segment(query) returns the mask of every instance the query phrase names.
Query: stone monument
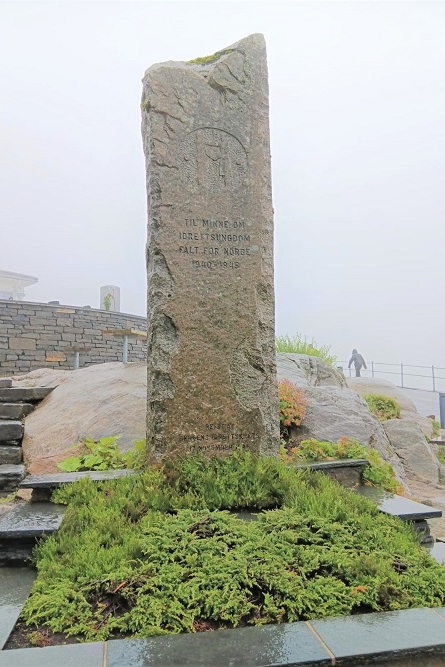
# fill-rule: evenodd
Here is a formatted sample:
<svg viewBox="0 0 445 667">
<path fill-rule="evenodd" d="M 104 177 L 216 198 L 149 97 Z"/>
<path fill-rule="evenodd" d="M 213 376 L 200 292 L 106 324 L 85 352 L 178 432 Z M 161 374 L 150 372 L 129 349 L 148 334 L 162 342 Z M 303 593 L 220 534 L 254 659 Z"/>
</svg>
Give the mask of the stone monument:
<svg viewBox="0 0 445 667">
<path fill-rule="evenodd" d="M 263 35 L 254 34 L 213 55 L 188 62 L 167 62 L 150 66 L 143 80 L 142 131 L 147 171 L 148 212 L 147 270 L 148 274 L 148 392 L 147 438 L 149 454 L 155 460 L 195 451 L 220 456 L 241 447 L 265 455 L 277 455 L 279 446 L 279 414 L 276 381 L 273 269 L 273 217 L 271 185 L 266 48 Z"/>
</svg>

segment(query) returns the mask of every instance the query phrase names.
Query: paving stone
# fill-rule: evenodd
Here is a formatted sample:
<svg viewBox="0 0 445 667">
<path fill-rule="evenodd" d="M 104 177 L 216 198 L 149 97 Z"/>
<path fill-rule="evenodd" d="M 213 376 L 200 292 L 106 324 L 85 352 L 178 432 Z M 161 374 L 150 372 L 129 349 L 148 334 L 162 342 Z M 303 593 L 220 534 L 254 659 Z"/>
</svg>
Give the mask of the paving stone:
<svg viewBox="0 0 445 667">
<path fill-rule="evenodd" d="M 36 571 L 26 568 L 15 568 L 5 567 L 0 569 L 0 649 L 4 646 L 15 624 L 23 606 L 28 596 L 36 577 Z M 2 659 L 0 656 L 0 665 L 3 665 Z"/>
<path fill-rule="evenodd" d="M 63 484 L 70 484 L 84 478 L 90 478 L 94 481 L 105 481 L 125 476 L 131 476 L 136 474 L 134 470 L 125 469 L 121 470 L 97 471 L 91 471 L 68 473 L 62 473 L 35 475 L 29 475 L 20 483 L 20 488 L 56 488 Z"/>
<path fill-rule="evenodd" d="M 6 378 L 4 379 L 0 379 L 0 388 L 7 388 L 12 387 L 12 379 Z"/>
<path fill-rule="evenodd" d="M 0 564 L 7 563 L 24 563 L 30 561 L 32 552 L 38 539 L 45 535 L 49 535 L 57 531 L 61 524 L 66 508 L 65 506 L 46 503 L 21 503 L 14 506 L 4 514 L 0 516 Z"/>
<path fill-rule="evenodd" d="M 42 648 L 34 648 L 3 651 L 0 654 L 0 667 L 7 667 L 102 667 L 106 664 L 104 658 L 104 642 L 96 642 L 94 643 L 72 644 Z M 122 667 L 127 664 L 123 661 Z"/>
<path fill-rule="evenodd" d="M 369 462 L 363 459 L 357 459 L 355 460 L 345 460 L 325 461 L 321 462 L 297 465 L 296 468 L 306 468 L 317 471 L 320 471 L 326 474 L 346 488 L 354 488 L 362 483 L 362 475 L 363 471 Z"/>
<path fill-rule="evenodd" d="M 40 537 L 45 534 L 50 534 L 58 530 L 61 524 L 66 509 L 66 505 L 61 505 L 44 503 L 38 504 L 19 503 L 4 515 L 0 517 L 0 541 L 9 538 L 34 537 Z"/>
<path fill-rule="evenodd" d="M 445 618 L 441 618 L 433 609 L 410 609 L 410 610 L 380 613 L 373 613 L 347 617 L 309 621 L 311 625 L 335 657 L 337 664 L 350 664 L 363 665 L 358 660 L 372 660 L 372 665 L 378 660 L 392 659 L 390 664 L 397 659 L 419 656 L 418 666 L 424 664 L 420 659 L 420 655 L 444 654 L 442 660 L 445 660 Z"/>
<path fill-rule="evenodd" d="M 138 640 L 114 640 L 107 642 L 107 667 L 204 667 L 301 667 L 305 666 L 318 667 L 331 665 L 331 661 L 327 652 L 304 622 L 291 624 L 271 625 L 201 633 L 185 634 Z"/>
<path fill-rule="evenodd" d="M 2 464 L 0 467 L 0 489 L 10 489 L 18 487 L 25 474 L 25 465 L 20 465 Z"/>
<path fill-rule="evenodd" d="M 437 509 L 397 495 L 386 492 L 371 486 L 364 485 L 354 490 L 355 492 L 376 502 L 380 511 L 400 518 L 409 521 L 419 521 L 423 519 L 442 517 L 442 511 Z"/>
<path fill-rule="evenodd" d="M 0 420 L 0 447 L 2 442 L 19 441 L 23 438 L 23 426 L 21 421 L 11 420 Z"/>
<path fill-rule="evenodd" d="M 435 542 L 428 550 L 430 555 L 439 563 L 445 563 L 445 544 L 442 542 Z"/>
<path fill-rule="evenodd" d="M 19 420 L 26 416 L 35 409 L 35 405 L 28 403 L 0 403 L 0 419 L 4 419 Z"/>
<path fill-rule="evenodd" d="M 2 445 L 0 448 L 0 465 L 7 464 L 12 464 L 14 465 L 22 463 L 22 447 L 18 445 Z"/>
<path fill-rule="evenodd" d="M 12 387 L 10 388 L 0 388 L 0 402 L 10 403 L 19 402 L 31 402 L 43 400 L 53 389 L 48 387 L 38 387 L 26 388 Z"/>
</svg>

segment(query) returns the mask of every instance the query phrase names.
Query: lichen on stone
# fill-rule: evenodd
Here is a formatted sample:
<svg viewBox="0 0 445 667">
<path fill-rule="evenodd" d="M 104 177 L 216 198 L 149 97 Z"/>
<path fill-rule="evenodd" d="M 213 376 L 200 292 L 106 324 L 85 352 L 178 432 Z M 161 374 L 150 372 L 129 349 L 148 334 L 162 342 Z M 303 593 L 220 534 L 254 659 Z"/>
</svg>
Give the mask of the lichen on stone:
<svg viewBox="0 0 445 667">
<path fill-rule="evenodd" d="M 204 65 L 212 63 L 217 61 L 221 57 L 233 51 L 233 49 L 224 49 L 219 51 L 218 51 L 213 54 L 206 56 L 202 57 L 198 57 L 187 62 L 186 64 L 195 64 Z"/>
</svg>

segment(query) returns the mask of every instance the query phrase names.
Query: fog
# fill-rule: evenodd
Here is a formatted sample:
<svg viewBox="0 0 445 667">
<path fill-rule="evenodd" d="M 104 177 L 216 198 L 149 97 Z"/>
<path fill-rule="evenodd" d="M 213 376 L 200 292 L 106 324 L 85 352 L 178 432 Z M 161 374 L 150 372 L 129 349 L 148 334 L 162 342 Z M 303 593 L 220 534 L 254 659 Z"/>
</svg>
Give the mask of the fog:
<svg viewBox="0 0 445 667">
<path fill-rule="evenodd" d="M 368 360 L 445 366 L 442 296 L 445 280 L 442 250 L 445 242 L 445 4 L 441 2 L 311 2 L 0 2 L 0 269 L 38 276 L 39 283 L 26 289 L 27 300 L 99 307 L 100 285 L 120 285 L 122 311 L 145 315 L 146 287 L 145 264 L 146 210 L 145 171 L 140 132 L 141 79 L 147 66 L 165 60 L 186 60 L 212 53 L 251 33 L 263 32 L 268 50 L 275 237 L 276 326 L 278 335 L 300 332 L 326 345 L 341 359 L 348 359 L 353 346 Z"/>
</svg>

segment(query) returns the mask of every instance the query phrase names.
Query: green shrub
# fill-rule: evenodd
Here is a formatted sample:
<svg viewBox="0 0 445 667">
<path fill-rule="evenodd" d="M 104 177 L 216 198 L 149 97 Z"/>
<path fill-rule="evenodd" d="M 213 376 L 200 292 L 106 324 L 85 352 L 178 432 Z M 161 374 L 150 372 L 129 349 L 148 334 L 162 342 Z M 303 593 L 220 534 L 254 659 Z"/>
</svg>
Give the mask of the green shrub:
<svg viewBox="0 0 445 667">
<path fill-rule="evenodd" d="M 87 479 L 56 491 L 54 501 L 69 503 L 61 529 L 38 546 L 35 552 L 38 576 L 21 616 L 27 624 L 41 631 L 46 628 L 85 640 L 101 640 L 118 636 L 147 637 L 157 635 L 278 622 L 288 622 L 362 612 L 445 605 L 445 569 L 426 554 L 410 525 L 379 512 L 371 502 L 352 493 L 322 474 L 294 469 L 278 459 L 260 459 L 238 451 L 234 457 L 206 461 L 198 456 L 173 462 L 164 468 L 149 468 L 139 475 L 99 484 Z M 281 508 L 260 514 L 257 521 L 243 521 L 221 509 L 232 505 L 235 495 L 237 508 L 247 503 L 260 507 L 277 505 Z"/>
<path fill-rule="evenodd" d="M 295 336 L 291 337 L 287 335 L 276 337 L 276 351 L 283 353 L 295 353 L 318 357 L 323 359 L 328 363 L 334 366 L 337 358 L 330 353 L 330 346 L 319 346 L 315 340 L 308 341 L 306 337 L 297 332 Z"/>
<path fill-rule="evenodd" d="M 360 444 L 357 440 L 344 437 L 337 443 L 319 441 L 313 438 L 302 441 L 288 452 L 282 448 L 280 453 L 283 460 L 289 463 L 309 463 L 318 461 L 340 459 L 365 459 L 369 462 L 363 473 L 364 480 L 375 486 L 381 487 L 394 493 L 403 493 L 403 488 L 397 480 L 392 466 L 384 461 L 377 450 Z"/>
<path fill-rule="evenodd" d="M 381 421 L 383 421 L 400 417 L 401 408 L 398 402 L 394 399 L 386 396 L 374 394 L 366 394 L 362 396 L 368 405 L 370 411 Z"/>
<path fill-rule="evenodd" d="M 289 429 L 293 427 L 300 426 L 306 414 L 307 401 L 304 389 L 299 389 L 287 379 L 283 379 L 278 384 L 278 388 L 280 415 L 280 430 L 281 438 L 289 434 Z"/>
</svg>

